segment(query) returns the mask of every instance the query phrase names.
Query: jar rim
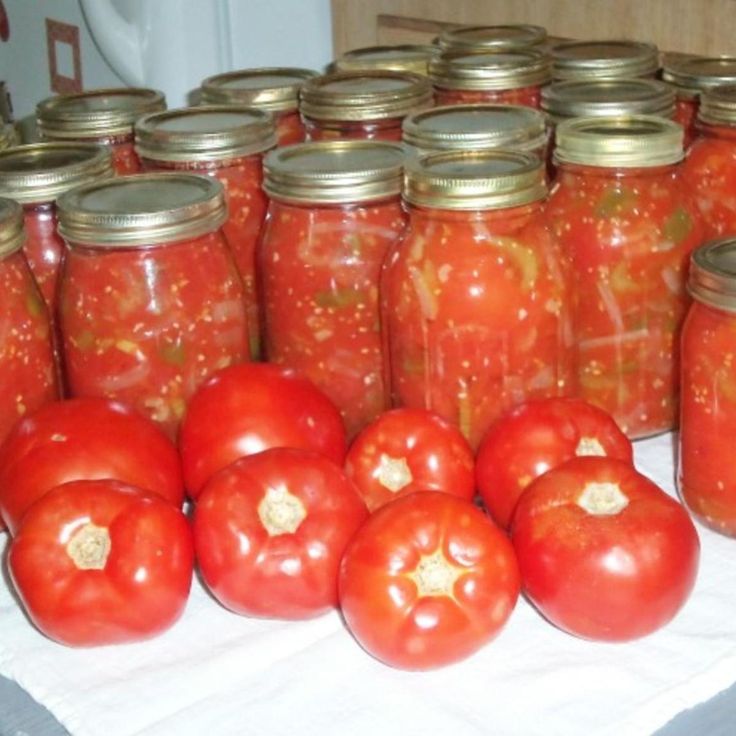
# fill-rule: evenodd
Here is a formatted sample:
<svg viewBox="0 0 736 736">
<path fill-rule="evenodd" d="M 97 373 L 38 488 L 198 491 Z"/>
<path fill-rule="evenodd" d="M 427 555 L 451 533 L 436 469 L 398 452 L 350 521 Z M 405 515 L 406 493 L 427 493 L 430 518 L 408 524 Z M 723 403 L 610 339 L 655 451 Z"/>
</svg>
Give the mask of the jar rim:
<svg viewBox="0 0 736 736">
<path fill-rule="evenodd" d="M 691 254 L 688 281 L 688 291 L 695 300 L 716 308 L 736 313 L 736 238 L 730 237 L 709 241 L 698 248 Z"/>
<path fill-rule="evenodd" d="M 24 220 L 22 207 L 17 201 L 4 197 L 0 197 L 0 259 L 18 251 L 22 246 L 25 240 Z"/>
</svg>

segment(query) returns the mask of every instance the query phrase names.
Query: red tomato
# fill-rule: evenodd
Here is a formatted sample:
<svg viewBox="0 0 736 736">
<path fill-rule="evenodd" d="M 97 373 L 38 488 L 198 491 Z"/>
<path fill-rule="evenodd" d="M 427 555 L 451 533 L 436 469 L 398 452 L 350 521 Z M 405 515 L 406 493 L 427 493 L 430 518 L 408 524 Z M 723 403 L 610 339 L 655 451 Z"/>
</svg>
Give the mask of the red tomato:
<svg viewBox="0 0 736 736">
<path fill-rule="evenodd" d="M 400 408 L 384 413 L 370 424 L 356 437 L 346 456 L 345 470 L 371 511 L 398 497 L 417 491 L 430 490 L 444 491 L 469 500 L 473 498 L 475 487 L 473 453 L 468 443 L 458 429 L 434 413 L 419 409 Z"/>
<path fill-rule="evenodd" d="M 551 398 L 521 404 L 495 422 L 489 429 L 480 445 L 476 460 L 476 483 L 487 509 L 496 522 L 504 528 L 509 528 L 516 504 L 523 490 L 537 477 L 568 460 L 577 456 L 592 455 L 609 456 L 633 463 L 632 443 L 619 428 L 611 416 L 604 411 L 582 400 L 573 398 Z"/>
<path fill-rule="evenodd" d="M 518 568 L 510 542 L 484 513 L 468 501 L 441 492 L 417 492 L 391 502 L 374 513 L 358 532 L 348 547 L 341 565 L 339 581 L 340 604 L 348 627 L 363 648 L 386 664 L 403 669 L 422 670 L 446 665 L 469 656 L 494 637 L 504 625 L 515 606 L 520 586 Z"/>
<path fill-rule="evenodd" d="M 625 641 L 647 635 L 669 622 L 686 601 L 694 585 L 699 562 L 699 540 L 691 519 L 679 503 L 624 461 L 599 457 L 582 457 L 571 460 L 537 479 L 521 496 L 514 516 L 512 539 L 518 558 L 525 590 L 529 598 L 545 617 L 565 631 L 584 638 L 607 641 Z"/>
<path fill-rule="evenodd" d="M 342 466 L 346 450 L 345 430 L 339 412 L 330 401 L 312 382 L 287 368 L 263 363 L 248 363 L 229 367 L 217 373 L 200 388 L 191 400 L 180 433 L 180 443 L 186 487 L 192 497 L 197 498 L 205 483 L 218 471 L 239 458 L 275 447 L 291 447 L 315 450 Z"/>
<path fill-rule="evenodd" d="M 115 479 L 157 494 L 178 507 L 182 504 L 184 494 L 180 462 L 175 446 L 155 424 L 123 404 L 99 398 L 78 398 L 49 404 L 18 422 L 0 448 L 0 512 L 11 533 L 15 532 L 26 509 L 37 499 L 54 487 L 74 480 Z"/>
<path fill-rule="evenodd" d="M 70 646 L 90 646 L 143 640 L 161 633 L 170 627 L 183 612 L 190 590 L 194 560 L 190 526 L 181 511 L 155 495 L 113 480 L 72 481 L 49 491 L 26 514 L 9 548 L 8 561 L 11 577 L 31 621 L 49 638 Z"/>
<path fill-rule="evenodd" d="M 196 553 L 203 579 L 213 594 L 223 605 L 240 614 L 288 619 L 304 619 L 320 614 L 337 605 L 337 571 L 345 547 L 368 514 L 353 485 L 337 465 L 314 451 L 286 448 L 275 448 L 239 460 L 216 474 L 206 485 L 197 503 L 194 519 L 194 536 Z"/>
</svg>

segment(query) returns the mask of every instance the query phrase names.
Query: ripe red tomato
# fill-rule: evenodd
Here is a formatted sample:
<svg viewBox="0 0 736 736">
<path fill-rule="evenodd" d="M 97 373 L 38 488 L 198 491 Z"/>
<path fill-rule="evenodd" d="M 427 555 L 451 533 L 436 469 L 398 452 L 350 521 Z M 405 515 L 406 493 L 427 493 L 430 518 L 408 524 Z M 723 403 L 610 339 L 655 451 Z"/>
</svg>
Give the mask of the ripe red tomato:
<svg viewBox="0 0 736 736">
<path fill-rule="evenodd" d="M 611 416 L 601 409 L 577 398 L 550 398 L 520 404 L 502 417 L 490 427 L 480 445 L 476 460 L 476 480 L 478 489 L 487 509 L 496 522 L 504 528 L 509 528 L 516 504 L 523 490 L 537 477 L 568 460 L 578 456 L 609 456 L 633 463 L 632 443 L 619 428 Z"/>
<path fill-rule="evenodd" d="M 194 536 L 196 553 L 203 579 L 213 594 L 223 605 L 240 614 L 288 619 L 301 619 L 318 615 L 337 605 L 337 571 L 345 547 L 368 514 L 353 485 L 337 465 L 314 451 L 288 448 L 275 448 L 239 460 L 214 475 L 206 485 L 197 502 L 194 519 Z"/>
<path fill-rule="evenodd" d="M 647 635 L 670 621 L 686 601 L 694 585 L 699 562 L 699 540 L 694 526 L 684 507 L 624 461 L 600 457 L 582 457 L 571 460 L 537 479 L 521 496 L 514 516 L 512 535 L 526 593 L 543 615 L 563 630 L 584 638 L 609 641 L 624 641 Z"/>
<path fill-rule="evenodd" d="M 347 626 L 363 648 L 386 664 L 403 669 L 422 670 L 443 666 L 467 657 L 493 638 L 505 624 L 515 605 L 520 587 L 518 567 L 511 545 L 504 533 L 479 509 L 466 500 L 442 492 L 418 492 L 397 499 L 376 511 L 364 524 L 346 550 L 340 569 L 339 585 L 340 603 Z"/>
<path fill-rule="evenodd" d="M 48 492 L 28 510 L 9 548 L 8 561 L 11 577 L 30 619 L 44 635 L 61 643 L 72 646 L 90 646 L 143 640 L 159 634 L 171 626 L 183 612 L 190 590 L 194 559 L 190 527 L 182 511 L 157 496 L 114 480 L 93 480 L 66 483 Z"/>
<path fill-rule="evenodd" d="M 275 447 L 291 447 L 315 450 L 342 466 L 346 450 L 345 430 L 339 411 L 312 382 L 287 368 L 266 363 L 249 363 L 229 367 L 217 373 L 200 387 L 191 400 L 180 433 L 180 444 L 186 489 L 195 500 L 205 483 L 218 471 L 239 458 Z"/>
<path fill-rule="evenodd" d="M 115 479 L 157 494 L 178 507 L 182 505 L 184 494 L 180 461 L 176 448 L 155 424 L 125 405 L 100 398 L 78 398 L 48 404 L 19 421 L 0 448 L 0 512 L 11 533 L 15 532 L 26 509 L 37 499 L 54 487 L 74 480 Z"/>
<path fill-rule="evenodd" d="M 371 512 L 399 496 L 422 490 L 444 491 L 471 501 L 475 493 L 474 459 L 472 450 L 460 431 L 435 413 L 419 409 L 401 408 L 384 413 L 368 426 L 356 437 L 347 454 L 345 468 L 347 475 L 352 479 Z"/>
</svg>

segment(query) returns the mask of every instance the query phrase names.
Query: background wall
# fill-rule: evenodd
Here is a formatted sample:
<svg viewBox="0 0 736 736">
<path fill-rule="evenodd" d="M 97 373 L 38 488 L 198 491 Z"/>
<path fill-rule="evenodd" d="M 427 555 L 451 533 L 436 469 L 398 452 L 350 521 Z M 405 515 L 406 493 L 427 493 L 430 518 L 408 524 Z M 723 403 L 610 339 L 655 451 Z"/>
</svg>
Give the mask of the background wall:
<svg viewBox="0 0 736 736">
<path fill-rule="evenodd" d="M 131 82 L 148 84 L 163 89 L 172 107 L 185 104 L 187 91 L 194 89 L 205 76 L 229 69 L 271 65 L 322 68 L 332 57 L 330 0 L 91 0 L 89 17 L 100 41 L 99 50 L 88 26 L 79 0 L 0 0 L 0 39 L 3 35 L 2 13 L 4 8 L 9 32 L 7 39 L 0 41 L 0 80 L 4 80 L 10 93 L 16 119 L 32 114 L 38 101 L 54 93 L 107 86 L 120 86 Z M 132 79 L 131 74 L 121 73 L 115 58 L 115 50 L 131 57 L 128 42 L 136 46 L 142 59 L 132 59 L 131 67 L 140 66 L 143 79 Z M 118 18 L 114 23 L 105 17 L 107 11 Z M 116 32 L 121 34 L 119 43 L 114 43 Z"/>
</svg>

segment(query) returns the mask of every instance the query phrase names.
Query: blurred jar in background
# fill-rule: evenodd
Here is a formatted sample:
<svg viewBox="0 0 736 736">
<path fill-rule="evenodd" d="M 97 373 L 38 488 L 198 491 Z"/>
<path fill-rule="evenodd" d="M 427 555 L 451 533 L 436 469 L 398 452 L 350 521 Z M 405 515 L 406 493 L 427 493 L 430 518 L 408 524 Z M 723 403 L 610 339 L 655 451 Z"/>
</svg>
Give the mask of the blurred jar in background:
<svg viewBox="0 0 736 736">
<path fill-rule="evenodd" d="M 307 79 L 317 76 L 317 72 L 308 69 L 275 67 L 246 69 L 215 75 L 203 81 L 200 91 L 200 100 L 202 104 L 229 105 L 240 105 L 256 108 L 272 114 L 275 120 L 279 145 L 287 145 L 304 141 L 306 134 L 299 112 L 299 91 Z"/>
<path fill-rule="evenodd" d="M 164 94 L 155 90 L 140 88 L 111 88 L 94 90 L 48 98 L 37 105 L 37 124 L 40 135 L 45 140 L 94 143 L 107 146 L 111 150 L 115 172 L 122 175 L 140 171 L 140 164 L 134 150 L 134 136 L 133 127 L 136 120 L 145 114 L 166 109 Z"/>
<path fill-rule="evenodd" d="M 304 85 L 301 94 L 301 113 L 306 127 L 308 140 L 362 139 L 400 141 L 402 120 L 408 115 L 431 106 L 433 99 L 431 86 L 427 78 L 419 75 L 388 71 L 366 71 L 336 73 L 313 78 Z"/>
</svg>

